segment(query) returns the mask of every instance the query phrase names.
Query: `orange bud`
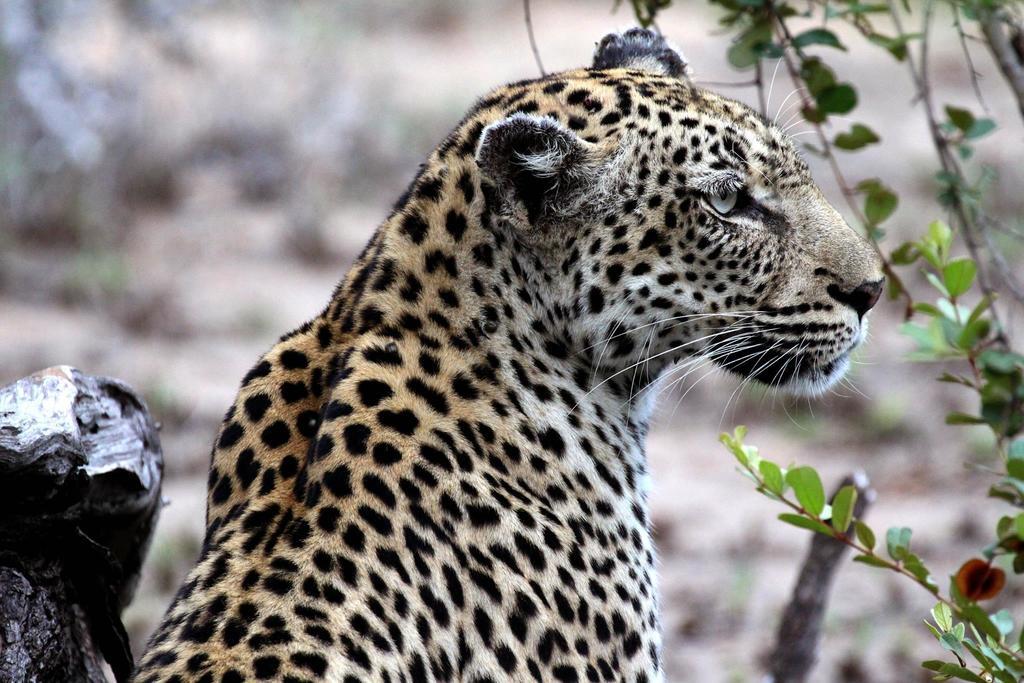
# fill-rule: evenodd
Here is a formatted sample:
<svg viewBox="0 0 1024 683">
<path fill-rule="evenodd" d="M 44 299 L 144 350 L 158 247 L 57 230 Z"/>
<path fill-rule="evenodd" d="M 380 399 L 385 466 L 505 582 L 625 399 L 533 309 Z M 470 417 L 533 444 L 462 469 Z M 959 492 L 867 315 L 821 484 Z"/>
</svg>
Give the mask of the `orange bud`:
<svg viewBox="0 0 1024 683">
<path fill-rule="evenodd" d="M 958 590 L 967 598 L 976 601 L 991 599 L 997 595 L 1004 587 L 1006 581 L 1005 572 L 1001 569 L 993 566 L 983 560 L 975 558 L 964 563 L 957 572 L 955 579 Z"/>
</svg>

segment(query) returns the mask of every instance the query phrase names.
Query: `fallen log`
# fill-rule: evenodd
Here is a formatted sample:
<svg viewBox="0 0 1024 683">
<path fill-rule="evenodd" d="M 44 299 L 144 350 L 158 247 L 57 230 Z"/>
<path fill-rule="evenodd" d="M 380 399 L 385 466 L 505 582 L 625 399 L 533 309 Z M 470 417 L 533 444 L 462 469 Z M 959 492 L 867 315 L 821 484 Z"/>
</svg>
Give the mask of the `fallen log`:
<svg viewBox="0 0 1024 683">
<path fill-rule="evenodd" d="M 71 367 L 52 367 L 0 389 L 0 680 L 15 683 L 34 681 L 105 682 L 104 659 L 119 681 L 128 680 L 133 658 L 119 614 L 132 598 L 161 504 L 162 456 L 157 428 L 141 398 L 128 385 L 113 379 L 85 375 Z"/>
</svg>

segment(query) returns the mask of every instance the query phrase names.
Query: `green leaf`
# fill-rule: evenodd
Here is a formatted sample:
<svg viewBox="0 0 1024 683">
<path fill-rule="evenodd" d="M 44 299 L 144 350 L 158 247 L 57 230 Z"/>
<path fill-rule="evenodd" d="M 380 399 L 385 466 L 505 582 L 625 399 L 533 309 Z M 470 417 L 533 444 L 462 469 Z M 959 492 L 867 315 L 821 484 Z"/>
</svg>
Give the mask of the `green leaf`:
<svg viewBox="0 0 1024 683">
<path fill-rule="evenodd" d="M 973 381 L 962 375 L 955 375 L 949 372 L 945 372 L 936 379 L 940 382 L 958 384 L 973 389 L 974 387 Z"/>
<path fill-rule="evenodd" d="M 741 34 L 727 51 L 727 58 L 731 65 L 739 69 L 749 68 L 756 64 L 772 43 L 772 32 L 771 25 L 764 20 L 753 25 Z"/>
<path fill-rule="evenodd" d="M 941 630 L 948 631 L 952 628 L 952 612 L 947 604 L 940 602 L 933 607 L 931 612 L 934 620 Z"/>
<path fill-rule="evenodd" d="M 945 422 L 948 425 L 979 425 L 986 424 L 984 420 L 979 417 L 959 412 L 951 412 L 946 415 Z"/>
<path fill-rule="evenodd" d="M 970 638 L 963 641 L 964 647 L 974 656 L 978 663 L 984 667 L 993 668 L 997 668 L 995 661 L 999 659 L 990 648 L 984 646 L 978 647 Z M 1018 683 L 1015 678 L 1011 683 Z M 959 627 L 964 624 L 958 624 Z"/>
<path fill-rule="evenodd" d="M 979 361 L 983 368 L 987 370 L 1002 374 L 1010 374 L 1014 372 L 1018 366 L 1024 367 L 1024 355 L 1012 352 L 994 350 L 990 349 L 982 353 L 979 357 Z"/>
<path fill-rule="evenodd" d="M 929 225 L 928 238 L 947 251 L 952 242 L 952 229 L 941 220 L 931 221 Z"/>
<path fill-rule="evenodd" d="M 987 613 L 975 603 L 967 602 L 961 606 L 960 613 L 963 618 L 974 626 L 981 632 L 999 641 L 1002 637 L 999 629 L 993 622 Z"/>
<path fill-rule="evenodd" d="M 864 207 L 865 215 L 868 221 L 873 224 L 878 224 L 890 217 L 895 210 L 898 204 L 898 196 L 893 192 L 886 188 L 882 187 L 877 190 L 868 194 L 866 198 Z"/>
<path fill-rule="evenodd" d="M 1005 539 L 1015 534 L 1014 524 L 1015 526 L 1014 518 L 1004 514 L 997 522 L 996 531 L 997 536 L 1000 540 Z"/>
<path fill-rule="evenodd" d="M 968 318 L 968 324 L 978 319 L 991 305 L 993 300 L 991 295 L 987 294 L 975 305 Z"/>
<path fill-rule="evenodd" d="M 903 323 L 899 328 L 900 333 L 913 339 L 918 345 L 918 350 L 909 355 L 910 359 L 918 361 L 932 361 L 957 355 L 956 351 L 947 344 L 941 321 L 934 319 L 926 326 L 922 326 L 911 323 Z"/>
<path fill-rule="evenodd" d="M 856 187 L 858 191 L 865 194 L 865 217 L 870 224 L 875 225 L 887 219 L 894 211 L 898 203 L 898 196 L 877 179 L 869 179 L 860 182 Z M 928 244 L 923 241 L 916 245 L 927 258 L 930 258 L 927 252 Z"/>
<path fill-rule="evenodd" d="M 931 577 L 930 572 L 923 562 L 920 557 L 913 553 L 908 552 L 903 560 L 903 566 L 908 571 L 924 586 L 934 594 L 938 595 L 938 586 Z"/>
<path fill-rule="evenodd" d="M 968 110 L 947 105 L 945 108 L 947 115 L 954 126 L 964 132 L 968 131 L 975 122 L 975 116 Z"/>
<path fill-rule="evenodd" d="M 857 97 L 856 92 L 853 87 L 848 84 L 839 84 L 826 88 L 816 96 L 816 101 L 819 109 L 823 112 L 830 114 L 845 114 L 852 110 L 857 104 Z"/>
<path fill-rule="evenodd" d="M 919 246 L 929 262 L 935 269 L 941 269 L 948 258 L 948 254 L 952 243 L 952 230 L 943 222 L 938 220 L 930 222 L 927 235 L 921 239 Z"/>
<path fill-rule="evenodd" d="M 935 305 L 924 302 L 915 302 L 912 307 L 914 311 L 933 317 L 940 317 L 943 315 L 940 309 Z"/>
<path fill-rule="evenodd" d="M 1024 541 L 1024 511 L 1014 518 L 1014 530 L 1017 534 L 1017 538 Z"/>
<path fill-rule="evenodd" d="M 1007 465 L 1007 473 L 1012 477 L 1017 479 L 1024 480 L 1024 455 L 1022 445 L 1024 445 L 1024 439 L 1018 439 L 1011 444 L 1008 452 Z"/>
<path fill-rule="evenodd" d="M 906 58 L 907 52 L 907 43 L 911 40 L 916 39 L 921 37 L 922 33 L 913 33 L 905 34 L 895 37 L 890 37 L 876 33 L 872 33 L 867 37 L 871 42 L 884 48 L 892 54 L 897 60 L 902 61 Z"/>
<path fill-rule="evenodd" d="M 1014 628 L 1013 618 L 1007 609 L 1002 609 L 991 615 L 991 620 L 1004 638 L 1014 631 Z"/>
<path fill-rule="evenodd" d="M 900 561 L 906 558 L 909 552 L 909 547 L 912 531 L 906 527 L 893 527 L 887 530 L 886 539 L 887 552 L 894 561 Z"/>
<path fill-rule="evenodd" d="M 834 74 L 830 68 L 823 63 L 816 57 L 812 57 L 802 61 L 800 69 L 800 76 L 806 85 L 812 96 L 816 97 L 828 88 L 834 86 L 836 82 Z"/>
<path fill-rule="evenodd" d="M 938 680 L 946 680 L 951 677 L 955 678 L 959 680 L 969 681 L 973 683 L 990 683 L 963 666 L 949 662 L 943 662 L 935 660 L 931 660 L 924 663 L 925 667 L 940 674 L 944 677 Z M 932 668 L 931 664 L 937 664 L 937 668 Z"/>
<path fill-rule="evenodd" d="M 782 521 L 797 527 L 810 530 L 828 536 L 834 536 L 834 532 L 830 527 L 823 523 L 813 519 L 799 515 L 790 513 L 782 513 L 777 517 Z"/>
<path fill-rule="evenodd" d="M 792 43 L 795 48 L 800 49 L 813 45 L 823 45 L 836 48 L 845 51 L 846 49 L 839 40 L 837 36 L 828 29 L 820 28 L 816 28 L 804 32 L 794 37 Z"/>
<path fill-rule="evenodd" d="M 890 259 L 895 265 L 909 265 L 915 262 L 921 256 L 921 252 L 916 244 L 909 242 L 905 242 L 891 252 Z"/>
<path fill-rule="evenodd" d="M 982 137 L 993 131 L 996 127 L 996 123 L 991 119 L 986 118 L 976 120 L 965 133 L 965 137 L 968 139 L 977 139 Z"/>
<path fill-rule="evenodd" d="M 855 520 L 854 525 L 857 538 L 861 545 L 869 550 L 873 550 L 876 544 L 876 539 L 873 530 L 866 524 L 859 520 Z"/>
<path fill-rule="evenodd" d="M 931 285 L 945 297 L 949 297 L 950 294 L 942 280 L 940 280 L 938 276 L 930 272 L 926 272 L 925 277 Z"/>
<path fill-rule="evenodd" d="M 782 496 L 785 486 L 784 478 L 780 467 L 776 464 L 767 460 L 762 460 L 759 464 L 759 469 L 763 479 L 765 487 L 772 493 L 778 496 Z"/>
<path fill-rule="evenodd" d="M 1018 458 L 1024 460 L 1024 438 L 1018 438 L 1011 443 L 1008 449 L 1008 456 L 1011 458 Z"/>
<path fill-rule="evenodd" d="M 819 475 L 813 468 L 806 466 L 791 469 L 787 473 L 785 479 L 793 490 L 799 503 L 807 512 L 816 517 L 820 515 L 825 507 L 826 497 Z"/>
<path fill-rule="evenodd" d="M 821 123 L 825 121 L 827 117 L 827 115 L 817 108 L 809 106 L 805 106 L 801 108 L 801 114 L 806 121 L 813 123 Z M 809 149 L 814 153 L 821 157 L 825 158 L 825 154 L 816 147 L 812 145 L 805 143 L 805 147 Z"/>
<path fill-rule="evenodd" d="M 854 557 L 854 561 L 874 567 L 883 568 L 889 568 L 889 565 L 883 560 L 874 556 L 862 554 Z"/>
<path fill-rule="evenodd" d="M 946 632 L 940 636 L 939 641 L 942 647 L 947 650 L 958 654 L 963 652 L 963 647 L 961 641 L 954 633 Z"/>
<path fill-rule="evenodd" d="M 972 321 L 964 326 L 957 340 L 957 346 L 965 350 L 973 348 L 979 342 L 987 337 L 991 329 L 991 323 L 985 319 L 981 319 Z"/>
<path fill-rule="evenodd" d="M 967 311 L 962 307 L 956 306 L 948 299 L 940 299 L 935 303 L 942 316 L 948 321 L 955 323 L 960 320 L 967 317 Z"/>
<path fill-rule="evenodd" d="M 850 484 L 842 487 L 836 494 L 832 501 L 832 526 L 841 533 L 845 533 L 849 527 L 853 517 L 854 508 L 857 498 L 858 493 L 856 488 Z"/>
<path fill-rule="evenodd" d="M 749 467 L 749 459 L 742 442 L 747 432 L 746 426 L 740 425 L 735 428 L 734 434 L 723 433 L 719 435 L 719 440 L 736 458 L 742 467 Z"/>
<path fill-rule="evenodd" d="M 972 285 L 975 277 L 977 268 L 975 263 L 972 259 L 964 257 L 954 260 L 945 265 L 943 269 L 943 280 L 950 297 L 957 297 L 967 292 Z"/>
<path fill-rule="evenodd" d="M 834 142 L 835 146 L 841 149 L 852 151 L 880 141 L 880 138 L 869 128 L 863 124 L 855 123 L 848 132 L 839 134 L 835 137 Z"/>
<path fill-rule="evenodd" d="M 888 5 L 884 3 L 866 3 L 852 2 L 848 4 L 843 4 L 840 9 L 833 5 L 828 7 L 827 12 L 829 17 L 838 17 L 848 15 L 859 15 L 871 13 L 884 12 L 888 10 Z"/>
</svg>

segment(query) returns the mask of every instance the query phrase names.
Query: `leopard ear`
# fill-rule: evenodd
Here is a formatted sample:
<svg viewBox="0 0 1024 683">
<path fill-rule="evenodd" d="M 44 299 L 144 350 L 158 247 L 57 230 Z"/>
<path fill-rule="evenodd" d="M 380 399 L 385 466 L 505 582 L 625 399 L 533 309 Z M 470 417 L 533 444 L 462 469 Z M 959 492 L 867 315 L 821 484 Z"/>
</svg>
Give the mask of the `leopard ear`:
<svg viewBox="0 0 1024 683">
<path fill-rule="evenodd" d="M 572 203 L 571 199 L 593 175 L 597 167 L 595 145 L 587 142 L 554 119 L 516 113 L 483 129 L 476 154 L 476 161 L 486 179 L 495 185 L 499 201 L 504 205 L 505 213 L 519 213 L 525 210 L 525 218 L 533 226 L 547 216 L 564 213 L 561 209 Z"/>
<path fill-rule="evenodd" d="M 607 34 L 596 47 L 592 68 L 601 69 L 622 68 L 642 70 L 667 76 L 686 79 L 691 71 L 682 52 L 672 48 L 662 36 L 648 29 L 633 28 L 621 33 Z"/>
</svg>

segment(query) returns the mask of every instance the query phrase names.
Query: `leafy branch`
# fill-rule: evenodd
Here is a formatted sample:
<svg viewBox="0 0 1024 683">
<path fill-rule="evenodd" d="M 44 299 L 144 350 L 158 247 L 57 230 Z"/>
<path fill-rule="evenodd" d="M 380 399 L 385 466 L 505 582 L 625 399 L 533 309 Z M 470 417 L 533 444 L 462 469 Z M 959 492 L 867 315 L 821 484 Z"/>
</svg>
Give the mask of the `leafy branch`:
<svg viewBox="0 0 1024 683">
<path fill-rule="evenodd" d="M 948 597 L 943 596 L 924 560 L 910 549 L 912 530 L 906 527 L 894 527 L 887 530 L 885 537 L 885 556 L 876 550 L 877 540 L 875 531 L 862 520 L 854 516 L 858 493 L 854 485 L 842 486 L 828 505 L 819 473 L 809 466 L 784 468 L 760 455 L 756 447 L 745 443 L 746 429 L 739 425 L 732 434 L 722 434 L 720 440 L 737 460 L 741 472 L 754 482 L 758 492 L 788 508 L 790 512 L 781 513 L 778 518 L 785 523 L 835 539 L 855 551 L 854 561 L 901 575 L 922 587 L 938 601 L 932 612 L 935 623 L 926 623 L 941 645 L 957 657 L 957 663 L 929 660 L 922 665 L 940 675 L 939 681 L 950 678 L 985 683 L 995 680 L 1007 683 L 1017 683 L 1024 674 L 1024 630 L 1018 642 L 1009 642 L 1015 626 L 1006 609 L 989 616 L 975 600 L 991 597 L 1001 589 L 1006 577 L 1001 570 L 992 566 L 992 561 L 973 559 L 964 564 L 951 583 Z M 964 655 L 970 652 L 990 679 L 983 678 L 969 669 Z M 954 615 L 963 621 L 954 622 Z"/>
</svg>

